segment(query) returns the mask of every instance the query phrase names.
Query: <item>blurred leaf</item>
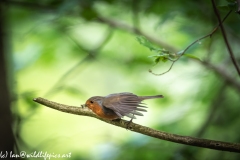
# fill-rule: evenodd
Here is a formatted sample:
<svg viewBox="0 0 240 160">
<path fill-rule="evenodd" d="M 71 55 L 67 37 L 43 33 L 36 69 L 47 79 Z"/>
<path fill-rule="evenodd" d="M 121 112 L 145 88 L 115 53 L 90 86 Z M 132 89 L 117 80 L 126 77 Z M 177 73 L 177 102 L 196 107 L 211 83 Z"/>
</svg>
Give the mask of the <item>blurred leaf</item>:
<svg viewBox="0 0 240 160">
<path fill-rule="evenodd" d="M 228 11 L 236 9 L 236 5 L 238 5 L 234 2 L 230 2 L 226 5 L 219 5 L 218 8 L 223 11 Z"/>
<path fill-rule="evenodd" d="M 184 53 L 184 50 L 180 50 L 182 51 L 177 52 L 177 55 L 180 55 Z"/>
<path fill-rule="evenodd" d="M 201 59 L 191 54 L 185 54 L 183 55 L 189 58 L 190 58 L 201 61 Z"/>
<path fill-rule="evenodd" d="M 165 57 L 161 57 L 161 61 L 163 62 L 167 62 L 168 60 L 169 59 Z"/>
<path fill-rule="evenodd" d="M 218 9 L 222 11 L 229 11 L 229 9 L 228 5 L 220 5 L 222 6 L 218 6 Z"/>
<path fill-rule="evenodd" d="M 237 5 L 237 3 L 233 2 L 235 3 L 229 3 L 228 5 L 230 9 L 235 9 L 235 8 Z"/>
<path fill-rule="evenodd" d="M 156 64 L 159 63 L 160 59 L 160 57 L 156 57 L 158 58 L 154 58 L 156 59 L 154 60 Z"/>
<path fill-rule="evenodd" d="M 154 46 L 154 45 L 149 42 L 149 40 L 148 40 L 143 36 L 140 36 L 136 37 L 137 41 L 142 45 L 150 49 L 150 51 L 154 51 L 152 50 L 158 51 L 159 49 Z"/>
<path fill-rule="evenodd" d="M 228 11 L 232 9 L 227 5 L 220 5 L 222 6 L 218 6 L 218 9 L 222 11 Z"/>
<path fill-rule="evenodd" d="M 81 15 L 84 19 L 88 20 L 92 20 L 98 16 L 97 12 L 91 8 L 85 8 L 81 11 Z"/>
<path fill-rule="evenodd" d="M 74 0 L 72 1 L 56 1 L 54 2 L 56 7 L 58 7 L 58 13 L 63 14 L 73 11 L 73 9 L 77 8 L 75 7 L 79 5 L 79 2 Z"/>
<path fill-rule="evenodd" d="M 154 61 L 156 64 L 160 62 L 160 61 L 165 62 L 169 60 L 169 55 L 167 54 L 160 54 L 158 55 L 153 55 L 148 57 L 153 58 L 155 58 Z"/>
<path fill-rule="evenodd" d="M 160 62 L 160 61 L 165 62 L 169 60 L 174 61 L 177 57 L 178 55 L 169 51 L 170 50 L 166 50 L 163 48 L 164 49 L 158 48 L 154 46 L 143 36 L 139 36 L 137 37 L 136 37 L 140 44 L 145 46 L 146 47 L 150 49 L 150 51 L 154 51 L 158 53 L 158 55 L 155 55 L 149 56 L 150 58 L 153 57 L 155 58 L 154 61 L 156 64 Z"/>
</svg>

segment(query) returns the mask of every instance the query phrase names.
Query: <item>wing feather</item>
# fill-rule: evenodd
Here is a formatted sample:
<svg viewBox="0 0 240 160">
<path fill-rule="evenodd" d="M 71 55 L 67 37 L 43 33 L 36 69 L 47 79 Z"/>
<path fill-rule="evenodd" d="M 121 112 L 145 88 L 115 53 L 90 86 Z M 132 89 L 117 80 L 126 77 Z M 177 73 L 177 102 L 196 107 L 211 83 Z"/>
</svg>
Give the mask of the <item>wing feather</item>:
<svg viewBox="0 0 240 160">
<path fill-rule="evenodd" d="M 137 118 L 133 115 L 143 116 L 144 115 L 140 112 L 144 112 L 148 111 L 142 108 L 147 108 L 145 105 L 144 107 L 142 102 L 141 104 L 142 99 L 139 99 L 139 97 L 131 93 L 125 92 L 126 93 L 121 93 L 111 94 L 105 97 L 102 104 L 104 106 L 107 108 L 111 109 L 120 117 L 126 116 L 135 119 L 133 118 Z"/>
</svg>

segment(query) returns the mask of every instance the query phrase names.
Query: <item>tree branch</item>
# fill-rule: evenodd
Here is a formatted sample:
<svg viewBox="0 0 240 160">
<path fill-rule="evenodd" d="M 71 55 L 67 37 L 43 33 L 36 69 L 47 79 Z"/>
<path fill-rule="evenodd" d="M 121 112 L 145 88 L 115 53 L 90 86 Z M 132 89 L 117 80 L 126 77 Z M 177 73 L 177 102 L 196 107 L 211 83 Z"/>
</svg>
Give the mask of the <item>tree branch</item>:
<svg viewBox="0 0 240 160">
<path fill-rule="evenodd" d="M 130 123 L 129 129 L 132 131 L 156 138 L 173 142 L 183 144 L 205 148 L 224 151 L 236 152 L 240 153 L 240 144 L 238 143 L 232 143 L 219 141 L 204 139 L 196 138 L 187 136 L 183 136 L 175 134 L 173 134 L 155 130 L 148 127 L 142 126 L 134 123 Z M 128 121 L 122 119 L 116 120 L 110 121 L 112 120 L 106 120 L 99 117 L 87 108 L 78 107 L 65 105 L 63 104 L 58 103 L 39 97 L 34 99 L 34 101 L 38 103 L 59 111 L 79 115 L 93 117 L 105 122 L 119 127 L 126 128 L 127 128 L 128 122 Z"/>
<path fill-rule="evenodd" d="M 236 0 L 238 8 L 237 9 L 237 13 L 240 14 L 240 0 Z"/>
<path fill-rule="evenodd" d="M 104 17 L 98 17 L 98 21 L 102 23 L 104 23 L 114 28 L 123 30 L 128 32 L 142 35 L 148 39 L 150 41 L 171 51 L 176 53 L 177 51 L 177 49 L 171 45 L 167 44 L 164 42 L 143 32 L 142 32 L 138 29 L 129 25 L 121 23 L 118 22 Z M 201 64 L 212 70 L 217 73 L 220 77 L 224 78 L 225 80 L 239 91 L 240 91 L 240 84 L 233 78 L 228 74 L 227 73 L 222 71 L 223 70 L 219 68 L 209 62 L 203 62 L 197 61 Z M 210 33 L 204 36 L 193 42 L 194 43 L 198 42 L 200 40 L 213 35 L 220 25 L 220 22 Z M 231 12 L 228 12 L 221 22 L 221 24 L 224 22 Z M 156 74 L 151 70 L 149 70 L 152 74 L 158 75 L 160 74 Z M 170 69 L 172 68 L 174 63 L 172 65 L 171 63 Z M 161 74 L 165 74 L 167 72 L 169 72 L 169 70 L 163 73 Z M 185 51 L 186 53 L 186 48 Z M 190 45 L 192 45 L 191 43 Z"/>
<path fill-rule="evenodd" d="M 144 36 L 145 37 L 150 41 L 159 45 L 168 50 L 170 50 L 174 52 L 177 52 L 177 49 L 171 45 L 170 45 L 159 39 L 151 36 L 143 32 L 137 28 L 136 27 L 132 27 L 132 26 L 115 21 L 104 17 L 100 17 L 100 15 L 97 19 L 97 21 L 108 25 L 114 28 L 126 31 L 132 33 Z"/>
<path fill-rule="evenodd" d="M 230 14 L 233 11 L 229 11 L 227 14 L 219 24 L 208 34 L 194 41 L 189 45 L 181 52 L 178 52 L 179 55 L 178 55 L 177 59 L 173 60 L 167 59 L 173 62 L 172 63 L 170 67 L 167 71 L 164 72 L 159 74 L 152 72 L 152 70 L 150 70 L 148 71 L 154 75 L 158 76 L 168 73 L 173 67 L 173 66 L 175 63 L 176 62 L 183 56 L 188 49 L 201 40 L 206 38 L 209 37 L 211 38 L 212 36 L 217 30 L 221 23 L 222 24 Z"/>
<path fill-rule="evenodd" d="M 182 55 L 192 46 L 203 39 L 208 38 L 206 37 L 210 37 L 211 39 L 212 36 L 222 24 L 230 14 L 232 11 L 229 11 L 223 19 L 222 21 L 220 18 L 220 21 L 218 25 L 208 34 L 196 40 L 186 47 L 182 53 L 180 54 Z"/>
<path fill-rule="evenodd" d="M 11 152 L 15 153 L 14 148 L 18 146 L 16 146 L 16 142 L 14 138 L 14 134 L 12 126 L 13 124 L 13 116 L 11 112 L 11 107 L 12 97 L 11 90 L 9 90 L 14 88 L 10 78 L 13 78 L 12 75 L 10 76 L 10 73 L 9 54 L 12 54 L 9 52 L 8 39 L 8 34 L 7 30 L 8 24 L 6 20 L 7 20 L 9 14 L 7 14 L 6 5 L 4 5 L 1 1 L 0 3 L 0 71 L 1 75 L 0 82 L 0 100 L 1 104 L 0 109 L 0 126 L 1 130 L 0 137 L 0 158 L 2 158 L 1 153 L 4 152 Z M 4 157 L 3 155 L 3 158 L 9 158 L 9 156 Z"/>
<path fill-rule="evenodd" d="M 240 68 L 238 66 L 237 62 L 235 58 L 232 50 L 228 41 L 225 30 L 221 21 L 221 18 L 218 11 L 214 0 L 212 0 L 212 2 L 213 8 L 219 23 L 220 27 L 224 40 L 224 41 L 226 45 L 231 58 L 232 62 L 235 67 L 237 71 L 239 76 L 240 76 Z"/>
</svg>

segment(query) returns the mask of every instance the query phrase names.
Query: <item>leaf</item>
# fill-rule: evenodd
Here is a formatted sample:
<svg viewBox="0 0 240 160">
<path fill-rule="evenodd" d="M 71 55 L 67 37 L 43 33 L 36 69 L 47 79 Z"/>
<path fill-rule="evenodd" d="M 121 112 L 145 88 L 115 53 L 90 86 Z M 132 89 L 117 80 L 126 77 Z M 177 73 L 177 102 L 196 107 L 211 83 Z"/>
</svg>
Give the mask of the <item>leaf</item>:
<svg viewBox="0 0 240 160">
<path fill-rule="evenodd" d="M 164 54 L 170 54 L 170 51 L 164 49 L 160 49 L 162 50 L 158 50 L 160 51 Z"/>
<path fill-rule="evenodd" d="M 156 57 L 158 58 L 155 58 L 154 62 L 157 64 L 158 63 L 159 63 L 161 57 Z"/>
<path fill-rule="evenodd" d="M 150 51 L 156 50 L 154 51 L 160 50 L 158 48 L 154 47 L 155 46 L 148 41 L 150 40 L 148 40 L 143 36 L 140 36 L 136 37 L 137 41 L 142 45 L 150 49 Z"/>
<path fill-rule="evenodd" d="M 183 55 L 189 58 L 190 58 L 201 61 L 201 59 L 191 54 L 185 54 Z"/>
<path fill-rule="evenodd" d="M 177 55 L 182 55 L 184 52 L 184 50 L 180 50 L 182 51 L 177 52 Z"/>
<path fill-rule="evenodd" d="M 228 6 L 230 9 L 234 10 L 237 5 L 237 3 L 233 2 L 235 3 L 229 3 Z"/>
<path fill-rule="evenodd" d="M 220 5 L 222 6 L 218 6 L 217 8 L 222 11 L 229 11 L 229 9 L 228 5 Z"/>
<path fill-rule="evenodd" d="M 228 3 L 228 5 L 219 5 L 217 8 L 223 11 L 227 11 L 235 9 L 236 3 Z"/>
<path fill-rule="evenodd" d="M 161 61 L 163 62 L 167 62 L 168 60 L 169 59 L 165 57 L 161 57 Z"/>
<path fill-rule="evenodd" d="M 168 57 L 166 56 L 161 55 L 157 56 L 154 57 L 156 57 L 154 61 L 156 64 L 160 62 L 161 60 L 161 62 L 165 62 L 168 61 Z M 152 57 L 153 57 L 153 56 L 152 55 Z"/>
<path fill-rule="evenodd" d="M 147 56 L 150 58 L 162 56 L 160 55 L 154 55 L 150 56 Z"/>
</svg>

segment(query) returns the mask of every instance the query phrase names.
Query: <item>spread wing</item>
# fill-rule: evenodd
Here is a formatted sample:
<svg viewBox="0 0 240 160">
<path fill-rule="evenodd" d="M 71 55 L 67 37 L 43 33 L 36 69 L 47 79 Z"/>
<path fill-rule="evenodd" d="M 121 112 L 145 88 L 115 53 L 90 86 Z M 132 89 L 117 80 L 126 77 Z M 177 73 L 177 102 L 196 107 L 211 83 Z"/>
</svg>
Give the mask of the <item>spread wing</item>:
<svg viewBox="0 0 240 160">
<path fill-rule="evenodd" d="M 146 110 L 142 108 L 148 108 L 146 107 L 141 105 L 142 103 L 141 104 L 142 98 L 141 100 L 138 96 L 131 93 L 124 92 L 126 93 L 121 93 L 111 94 L 105 97 L 103 101 L 102 105 L 112 110 L 120 117 L 127 116 L 131 118 L 135 118 L 134 114 L 135 115 L 142 116 L 144 115 L 140 112 L 146 112 Z"/>
</svg>

